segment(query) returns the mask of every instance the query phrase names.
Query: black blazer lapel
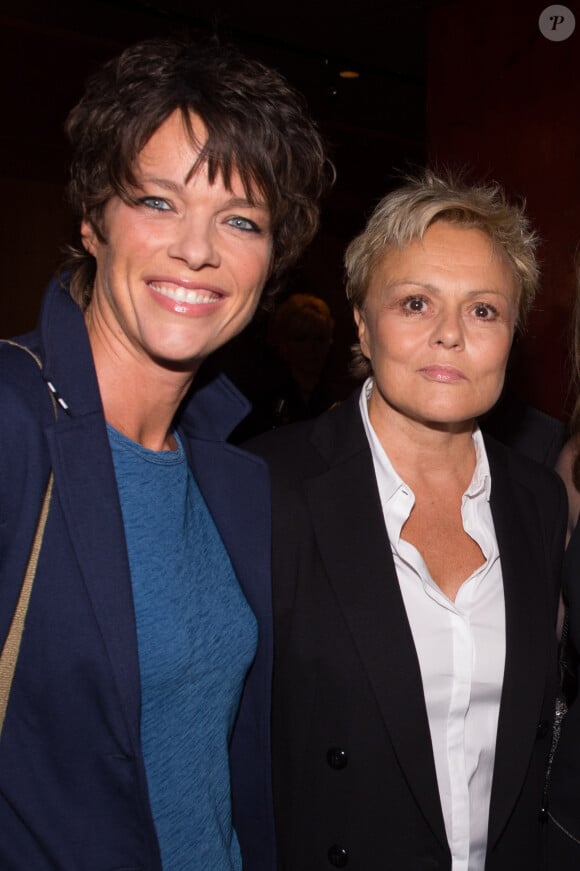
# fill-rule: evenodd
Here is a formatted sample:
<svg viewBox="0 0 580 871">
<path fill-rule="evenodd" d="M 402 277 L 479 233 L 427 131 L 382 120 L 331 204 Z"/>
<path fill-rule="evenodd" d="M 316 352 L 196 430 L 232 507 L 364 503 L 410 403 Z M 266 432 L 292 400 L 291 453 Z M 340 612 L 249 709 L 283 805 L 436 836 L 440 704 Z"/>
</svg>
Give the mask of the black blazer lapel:
<svg viewBox="0 0 580 871">
<path fill-rule="evenodd" d="M 518 798 L 533 751 L 547 680 L 546 663 L 550 661 L 549 647 L 554 645 L 554 631 L 550 618 L 553 614 L 551 587 L 545 575 L 546 562 L 533 536 L 533 530 L 538 528 L 535 504 L 526 490 L 510 478 L 508 471 L 502 462 L 495 462 L 490 452 L 492 480 L 491 507 L 501 560 L 504 590 L 506 625 L 506 659 L 498 728 L 489 822 L 488 845 L 492 846 L 501 833 Z"/>
<path fill-rule="evenodd" d="M 405 776 L 429 825 L 442 844 L 447 844 L 439 797 L 429 728 L 418 661 L 397 578 L 385 527 L 370 453 L 360 418 L 353 425 L 349 420 L 343 430 L 339 420 L 334 443 L 334 460 L 328 472 L 306 482 L 306 492 L 321 556 L 333 589 L 372 685 L 387 730 Z M 358 408 L 351 406 L 351 414 L 358 416 Z"/>
</svg>

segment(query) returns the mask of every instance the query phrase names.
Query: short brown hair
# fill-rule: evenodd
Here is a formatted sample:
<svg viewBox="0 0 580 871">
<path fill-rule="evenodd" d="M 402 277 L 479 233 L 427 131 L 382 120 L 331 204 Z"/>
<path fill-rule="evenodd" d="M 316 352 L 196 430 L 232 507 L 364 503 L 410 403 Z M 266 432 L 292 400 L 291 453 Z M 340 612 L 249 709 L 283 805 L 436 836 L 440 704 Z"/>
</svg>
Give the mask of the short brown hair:
<svg viewBox="0 0 580 871">
<path fill-rule="evenodd" d="M 103 214 L 106 203 L 115 195 L 132 203 L 131 188 L 135 185 L 134 168 L 138 155 L 154 133 L 174 111 L 179 110 L 190 133 L 192 113 L 200 117 L 208 134 L 196 164 L 207 164 L 210 182 L 220 174 L 228 187 L 234 170 L 239 173 L 249 200 L 256 187 L 264 197 L 271 213 L 273 240 L 273 267 L 267 288 L 275 290 L 284 271 L 295 262 L 318 229 L 320 197 L 334 178 L 319 131 L 306 109 L 304 98 L 274 70 L 211 37 L 196 41 L 149 39 L 126 49 L 120 56 L 107 62 L 88 81 L 84 95 L 68 116 L 65 128 L 72 150 L 68 197 L 78 220 L 86 219 L 103 241 Z M 96 268 L 94 258 L 79 244 L 70 250 L 71 294 L 84 309 L 90 301 Z"/>
<path fill-rule="evenodd" d="M 539 269 L 536 256 L 537 237 L 525 214 L 523 204 L 510 203 L 502 187 L 497 182 L 469 184 L 461 173 L 454 174 L 448 170 L 437 172 L 428 168 L 420 175 L 406 176 L 402 184 L 384 197 L 375 208 L 364 230 L 348 246 L 345 255 L 347 297 L 355 308 L 361 308 L 364 303 L 373 272 L 389 249 L 395 247 L 401 248 L 415 239 L 421 239 L 428 228 L 437 221 L 446 221 L 463 227 L 480 229 L 506 257 L 512 268 L 520 290 L 518 313 L 518 327 L 523 326 L 536 294 L 539 281 Z M 361 377 L 370 374 L 371 367 L 357 343 L 353 348 L 353 373 Z"/>
</svg>

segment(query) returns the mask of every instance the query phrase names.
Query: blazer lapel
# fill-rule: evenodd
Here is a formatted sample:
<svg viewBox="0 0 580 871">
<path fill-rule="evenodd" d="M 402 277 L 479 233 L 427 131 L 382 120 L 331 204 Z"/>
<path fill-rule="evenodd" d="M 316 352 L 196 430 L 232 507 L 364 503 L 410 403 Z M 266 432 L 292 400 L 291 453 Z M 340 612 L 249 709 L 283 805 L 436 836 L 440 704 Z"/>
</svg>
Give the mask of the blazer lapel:
<svg viewBox="0 0 580 871">
<path fill-rule="evenodd" d="M 306 483 L 306 492 L 321 555 L 332 586 L 374 691 L 385 725 L 402 768 L 418 804 L 442 845 L 447 843 L 439 797 L 432 747 L 419 665 L 397 578 L 382 514 L 371 457 L 357 409 L 351 407 L 351 419 L 340 434 L 341 422 L 336 426 L 337 436 L 335 459 L 328 472 Z M 347 458 L 339 455 L 348 440 Z"/>
<path fill-rule="evenodd" d="M 245 595 L 256 616 L 271 619 L 271 604 L 270 587 L 266 591 L 259 583 L 259 578 L 270 577 L 270 539 L 269 490 L 266 466 L 258 457 L 246 453 L 230 445 L 197 439 L 190 439 L 190 461 L 194 475 L 225 545 Z"/>
<path fill-rule="evenodd" d="M 59 397 L 58 420 L 45 428 L 55 479 L 55 497 L 60 505 L 85 585 L 106 649 L 121 710 L 125 716 L 129 733 L 136 747 L 140 747 L 140 677 L 131 580 L 121 511 L 94 363 L 82 312 L 70 296 L 59 278 L 54 278 L 44 297 L 40 325 L 40 352 L 45 380 L 51 384 Z"/>
<path fill-rule="evenodd" d="M 490 847 L 497 840 L 516 802 L 532 752 L 545 689 L 547 646 L 555 641 L 546 630 L 546 611 L 553 610 L 543 572 L 544 562 L 527 530 L 537 528 L 532 518 L 526 524 L 526 516 L 535 510 L 517 484 L 509 480 L 508 472 L 502 464 L 494 464 L 491 455 L 492 487 L 491 506 L 500 554 L 504 588 L 506 627 L 506 659 L 498 728 L 490 810 L 488 842 Z"/>
<path fill-rule="evenodd" d="M 108 654 L 121 708 L 125 713 L 129 730 L 135 745 L 139 747 L 140 684 L 137 642 L 130 575 L 122 518 L 108 442 L 100 413 L 71 419 L 60 414 L 59 422 L 48 430 L 47 435 L 55 476 L 55 488 L 86 587 Z"/>
<path fill-rule="evenodd" d="M 250 405 L 227 378 L 220 376 L 196 387 L 182 411 L 179 423 L 191 468 L 227 550 L 243 590 L 256 616 L 271 619 L 271 587 L 265 590 L 261 579 L 270 577 L 270 498 L 267 468 L 264 460 L 225 442 L 227 436 L 248 413 Z"/>
</svg>

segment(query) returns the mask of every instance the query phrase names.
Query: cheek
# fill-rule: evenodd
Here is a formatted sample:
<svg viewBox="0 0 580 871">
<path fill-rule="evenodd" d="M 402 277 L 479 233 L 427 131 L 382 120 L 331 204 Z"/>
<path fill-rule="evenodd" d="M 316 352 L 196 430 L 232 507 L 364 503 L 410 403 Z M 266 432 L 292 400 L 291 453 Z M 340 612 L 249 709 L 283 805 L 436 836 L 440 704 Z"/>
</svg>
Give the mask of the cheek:
<svg viewBox="0 0 580 871">
<path fill-rule="evenodd" d="M 271 262 L 270 249 L 265 252 L 258 252 L 251 256 L 246 256 L 245 258 L 233 257 L 233 266 L 234 274 L 237 274 L 239 285 L 247 298 L 251 301 L 256 295 L 259 297 L 264 286 L 268 279 L 271 272 Z"/>
<path fill-rule="evenodd" d="M 513 337 L 513 334 L 510 332 L 498 338 L 491 352 L 492 357 L 495 361 L 496 366 L 501 369 L 506 367 L 511 349 Z"/>
<path fill-rule="evenodd" d="M 255 268 L 251 271 L 237 272 L 233 278 L 232 285 L 236 290 L 231 299 L 232 311 L 245 320 L 250 320 L 257 309 L 260 302 L 265 284 L 267 280 L 267 275 L 260 269 Z"/>
<path fill-rule="evenodd" d="M 411 363 L 417 359 L 417 355 L 421 354 L 425 346 L 424 338 L 418 329 L 409 330 L 394 328 L 390 325 L 388 329 L 383 329 L 376 332 L 373 337 L 372 347 L 379 363 L 383 360 L 390 363 L 398 363 L 402 364 Z"/>
<path fill-rule="evenodd" d="M 511 340 L 500 340 L 482 349 L 475 359 L 476 366 L 480 360 L 478 367 L 481 375 L 486 377 L 489 383 L 496 384 L 503 384 L 507 367 L 511 345 Z"/>
</svg>

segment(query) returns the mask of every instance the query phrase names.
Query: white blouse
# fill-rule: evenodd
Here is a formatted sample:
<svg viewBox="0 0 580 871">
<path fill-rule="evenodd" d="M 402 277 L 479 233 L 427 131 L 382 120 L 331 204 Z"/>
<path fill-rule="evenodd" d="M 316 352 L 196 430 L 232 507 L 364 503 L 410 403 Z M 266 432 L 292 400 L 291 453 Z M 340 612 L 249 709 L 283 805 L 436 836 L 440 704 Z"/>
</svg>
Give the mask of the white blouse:
<svg viewBox="0 0 580 871">
<path fill-rule="evenodd" d="M 505 662 L 505 611 L 501 567 L 489 501 L 491 486 L 489 466 L 481 433 L 477 428 L 473 435 L 477 459 L 473 478 L 462 500 L 463 529 L 480 545 L 485 561 L 461 586 L 454 602 L 446 597 L 431 577 L 421 555 L 413 545 L 401 539 L 401 530 L 414 505 L 415 495 L 395 471 L 370 422 L 366 401 L 373 384 L 370 378 L 361 391 L 360 407 L 364 426 L 371 449 L 382 507 L 398 578 L 420 665 L 441 803 L 452 860 L 452 871 L 484 871 L 490 799 L 498 718 Z"/>
</svg>

